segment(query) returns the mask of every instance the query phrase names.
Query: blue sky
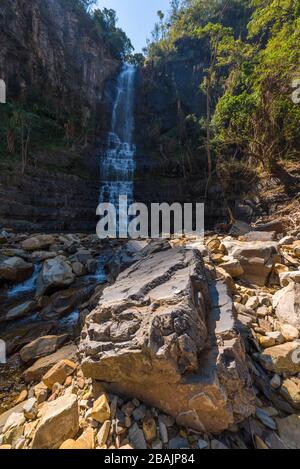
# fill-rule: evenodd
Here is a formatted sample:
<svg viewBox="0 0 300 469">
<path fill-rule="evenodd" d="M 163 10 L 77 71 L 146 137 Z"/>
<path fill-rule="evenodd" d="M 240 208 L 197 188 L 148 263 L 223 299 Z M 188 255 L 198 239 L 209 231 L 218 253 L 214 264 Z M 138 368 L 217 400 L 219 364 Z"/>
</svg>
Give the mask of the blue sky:
<svg viewBox="0 0 300 469">
<path fill-rule="evenodd" d="M 140 52 L 146 44 L 146 39 L 151 36 L 151 32 L 153 29 L 154 24 L 157 20 L 157 11 L 160 10 L 167 12 L 169 8 L 170 0 L 98 0 L 98 6 L 101 8 L 105 7 L 108 8 L 112 8 L 116 10 L 119 21 L 118 25 L 125 31 L 136 49 L 136 52 Z"/>
</svg>

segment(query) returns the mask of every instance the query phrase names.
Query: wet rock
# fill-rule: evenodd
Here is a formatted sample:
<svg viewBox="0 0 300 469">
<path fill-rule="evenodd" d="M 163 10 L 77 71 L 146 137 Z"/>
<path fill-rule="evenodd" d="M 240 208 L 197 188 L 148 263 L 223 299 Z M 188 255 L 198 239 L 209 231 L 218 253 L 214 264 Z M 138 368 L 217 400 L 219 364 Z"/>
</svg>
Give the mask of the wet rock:
<svg viewBox="0 0 300 469">
<path fill-rule="evenodd" d="M 86 275 L 87 271 L 85 267 L 82 263 L 78 262 L 74 262 L 72 265 L 72 269 L 75 275 L 79 277 Z"/>
<path fill-rule="evenodd" d="M 77 434 L 79 430 L 79 415 L 77 399 L 74 395 L 60 397 L 52 402 L 48 403 L 38 426 L 32 443 L 32 449 L 56 449 L 60 447 L 65 440 L 69 439 L 73 439 Z"/>
<path fill-rule="evenodd" d="M 43 265 L 42 271 L 39 276 L 37 286 L 37 295 L 41 296 L 47 293 L 55 288 L 59 288 L 70 285 L 75 281 L 75 276 L 72 269 L 72 265 L 63 256 L 59 256 L 55 258 L 45 261 Z"/>
<path fill-rule="evenodd" d="M 0 318 L 0 322 L 12 321 L 20 319 L 27 316 L 28 314 L 33 312 L 38 309 L 37 304 L 35 301 L 28 301 L 20 304 L 11 309 L 6 313 L 2 316 Z"/>
<path fill-rule="evenodd" d="M 0 280 L 3 280 L 13 282 L 21 282 L 27 279 L 32 275 L 34 268 L 33 264 L 29 263 L 18 257 L 2 258 L 0 256 Z"/>
<path fill-rule="evenodd" d="M 23 241 L 21 245 L 23 250 L 28 251 L 37 251 L 45 249 L 49 247 L 53 244 L 55 243 L 55 239 L 53 236 L 49 235 L 39 235 L 28 238 L 24 241 Z"/>
</svg>

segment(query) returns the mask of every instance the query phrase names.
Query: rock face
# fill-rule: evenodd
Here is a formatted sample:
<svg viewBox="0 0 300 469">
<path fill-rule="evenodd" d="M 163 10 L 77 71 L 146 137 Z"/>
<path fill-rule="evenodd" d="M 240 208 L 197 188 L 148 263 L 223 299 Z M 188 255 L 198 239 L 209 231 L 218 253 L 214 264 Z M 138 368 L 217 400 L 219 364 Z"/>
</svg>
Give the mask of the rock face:
<svg viewBox="0 0 300 469">
<path fill-rule="evenodd" d="M 103 116 L 108 112 L 105 96 L 105 86 L 107 81 L 114 77 L 121 63 L 113 57 L 108 47 L 95 31 L 95 26 L 78 1 L 52 0 L 32 0 L 28 3 L 21 0 L 2 0 L 0 7 L 0 61 L 1 79 L 5 80 L 11 101 L 33 104 L 38 96 L 38 107 L 49 111 L 49 118 L 56 117 L 64 124 L 75 115 L 83 122 L 87 119 L 97 123 L 97 135 L 106 132 L 106 120 Z M 20 167 L 14 171 L 1 169 L 0 178 L 0 224 L 21 230 L 33 232 L 42 231 L 65 231 L 94 230 L 96 222 L 95 211 L 98 203 L 99 187 L 99 165 L 97 152 L 88 149 L 80 154 L 72 151 L 52 151 L 44 150 L 33 154 L 28 162 L 25 174 L 21 174 Z"/>
<path fill-rule="evenodd" d="M 248 242 L 228 241 L 224 241 L 224 245 L 228 254 L 239 261 L 244 271 L 243 275 L 241 275 L 241 278 L 257 285 L 264 286 L 267 282 L 270 274 L 275 264 L 279 259 L 276 242 L 268 241 L 256 241 Z"/>
<path fill-rule="evenodd" d="M 274 295 L 273 300 L 273 306 L 276 312 L 276 315 L 281 322 L 286 323 L 295 327 L 300 330 L 300 283 L 290 283 L 288 286 L 280 290 Z"/>
<path fill-rule="evenodd" d="M 120 275 L 113 286 L 106 289 L 98 306 L 87 318 L 81 341 L 82 367 L 85 375 L 99 381 L 109 390 L 136 397 L 174 416 L 178 423 L 203 431 L 220 432 L 233 423 L 244 419 L 254 411 L 252 394 L 243 345 L 235 330 L 235 321 L 232 302 L 224 282 L 211 279 L 207 281 L 205 269 L 199 253 L 178 248 L 152 254 L 136 263 Z"/>
<path fill-rule="evenodd" d="M 115 73 L 119 65 L 117 60 L 113 58 L 104 42 L 100 40 L 98 36 L 93 33 L 93 24 L 81 9 L 63 0 L 34 0 L 25 3 L 21 0 L 4 0 L 1 4 L 0 13 L 1 39 L 0 62 L 0 68 L 10 92 L 11 98 L 28 97 L 33 91 L 47 102 L 51 102 L 51 109 L 60 107 L 63 112 L 82 111 L 85 106 L 93 113 L 97 110 L 101 101 L 105 81 Z M 16 55 L 22 51 L 22 60 Z"/>
</svg>

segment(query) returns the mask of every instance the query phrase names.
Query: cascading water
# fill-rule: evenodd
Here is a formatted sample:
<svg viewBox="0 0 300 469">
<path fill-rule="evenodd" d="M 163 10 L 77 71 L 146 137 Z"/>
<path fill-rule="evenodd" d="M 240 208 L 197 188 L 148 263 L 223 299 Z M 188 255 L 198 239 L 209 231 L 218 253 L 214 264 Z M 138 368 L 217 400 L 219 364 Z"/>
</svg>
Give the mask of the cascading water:
<svg viewBox="0 0 300 469">
<path fill-rule="evenodd" d="M 133 179 L 135 168 L 135 160 L 136 148 L 133 143 L 134 121 L 134 89 L 136 69 L 133 65 L 128 64 L 124 64 L 117 82 L 117 92 L 113 107 L 111 129 L 108 138 L 106 151 L 101 161 L 101 182 L 100 203 L 107 202 L 111 203 L 118 207 L 119 200 L 119 196 L 127 196 L 128 204 L 133 203 Z"/>
</svg>

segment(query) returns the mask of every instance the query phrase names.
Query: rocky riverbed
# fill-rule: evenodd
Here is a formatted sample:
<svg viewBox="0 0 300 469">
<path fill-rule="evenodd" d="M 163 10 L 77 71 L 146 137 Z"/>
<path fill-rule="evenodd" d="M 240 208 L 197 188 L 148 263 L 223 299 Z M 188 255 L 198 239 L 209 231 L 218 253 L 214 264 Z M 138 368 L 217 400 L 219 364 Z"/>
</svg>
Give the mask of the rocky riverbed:
<svg viewBox="0 0 300 469">
<path fill-rule="evenodd" d="M 153 241 L 103 242 L 93 235 L 79 234 L 18 234 L 6 229 L 0 233 L 1 339 L 6 342 L 7 363 L 0 366 L 0 448 L 7 449 L 51 448 L 99 449 L 186 448 L 200 449 L 253 448 L 263 449 L 300 448 L 300 305 L 300 230 L 287 231 L 279 220 L 253 227 L 237 221 L 229 234 L 206 233 L 204 243 L 196 239 L 177 239 Z"/>
</svg>

